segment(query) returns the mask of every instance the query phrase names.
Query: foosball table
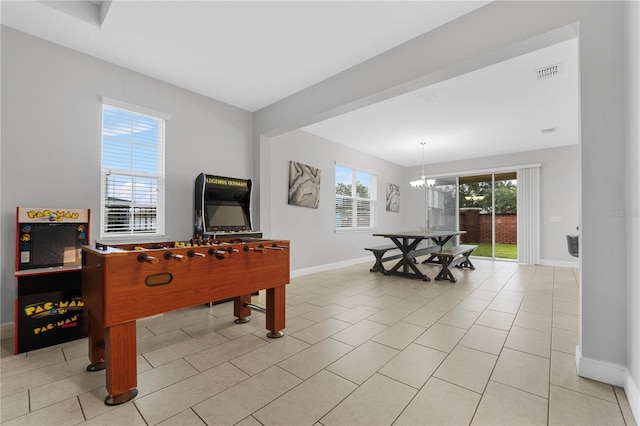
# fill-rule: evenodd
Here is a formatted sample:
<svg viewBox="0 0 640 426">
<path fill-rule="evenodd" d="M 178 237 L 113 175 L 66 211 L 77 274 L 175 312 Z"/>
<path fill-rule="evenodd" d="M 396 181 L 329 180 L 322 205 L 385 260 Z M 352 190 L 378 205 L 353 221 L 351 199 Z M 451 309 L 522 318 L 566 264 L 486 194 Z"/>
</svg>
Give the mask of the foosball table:
<svg viewBox="0 0 640 426">
<path fill-rule="evenodd" d="M 169 243 L 157 243 L 83 246 L 81 280 L 83 301 L 88 314 L 90 371 L 106 370 L 107 405 L 116 405 L 129 401 L 137 395 L 136 338 L 136 320 L 171 311 L 222 300 L 233 299 L 235 322 L 239 324 L 249 322 L 252 308 L 265 312 L 268 337 L 277 338 L 284 335 L 285 321 L 285 286 L 290 280 L 289 240 L 248 239 L 226 239 Z M 266 289 L 266 308 L 252 305 L 251 294 Z"/>
</svg>

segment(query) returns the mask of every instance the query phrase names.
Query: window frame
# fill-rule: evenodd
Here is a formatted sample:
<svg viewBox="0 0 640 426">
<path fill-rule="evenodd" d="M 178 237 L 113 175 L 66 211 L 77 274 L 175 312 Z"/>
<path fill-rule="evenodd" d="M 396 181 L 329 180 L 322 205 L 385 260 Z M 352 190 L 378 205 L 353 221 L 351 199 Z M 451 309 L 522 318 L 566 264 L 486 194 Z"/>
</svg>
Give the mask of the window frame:
<svg viewBox="0 0 640 426">
<path fill-rule="evenodd" d="M 334 164 L 334 232 L 348 232 L 369 231 L 376 228 L 377 222 L 377 174 L 371 170 L 336 161 Z M 351 226 L 347 227 L 337 227 L 338 217 L 338 210 L 337 206 L 339 198 L 344 199 L 351 200 L 354 212 L 351 222 Z M 351 196 L 346 196 L 337 194 L 337 177 L 336 175 L 338 167 L 345 168 L 351 170 L 351 186 L 352 192 Z M 357 177 L 358 173 L 364 173 L 370 175 L 369 194 L 369 198 L 359 197 L 357 193 Z M 358 226 L 358 202 L 369 202 L 370 206 L 369 211 L 369 224 L 366 226 Z"/>
<path fill-rule="evenodd" d="M 124 241 L 156 240 L 165 238 L 165 219 L 166 215 L 165 208 L 165 190 L 166 170 L 165 166 L 166 150 L 166 128 L 167 122 L 170 118 L 169 114 L 110 98 L 102 97 L 101 110 L 101 118 L 100 201 L 100 222 L 99 231 L 101 240 Z M 120 170 L 104 166 L 105 156 L 105 107 L 117 109 L 148 119 L 158 120 L 159 125 L 158 138 L 158 147 L 155 153 L 158 169 L 158 173 L 151 173 L 139 170 Z M 110 231 L 107 226 L 107 176 L 112 174 L 129 177 L 133 179 L 148 178 L 157 180 L 155 207 L 155 232 L 148 232 L 140 230 L 136 231 L 133 219 L 135 213 L 129 212 L 129 229 L 123 232 Z M 136 202 L 132 199 L 130 206 L 136 208 Z"/>
</svg>

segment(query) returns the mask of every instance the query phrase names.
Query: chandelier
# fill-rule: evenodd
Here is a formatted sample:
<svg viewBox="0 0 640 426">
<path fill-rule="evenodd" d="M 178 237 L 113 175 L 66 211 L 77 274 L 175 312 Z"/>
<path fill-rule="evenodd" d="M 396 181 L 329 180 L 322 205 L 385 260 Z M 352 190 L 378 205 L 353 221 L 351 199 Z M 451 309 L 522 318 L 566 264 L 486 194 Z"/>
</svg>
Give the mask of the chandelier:
<svg viewBox="0 0 640 426">
<path fill-rule="evenodd" d="M 410 185 L 414 188 L 432 188 L 435 183 L 435 179 L 427 179 L 425 173 L 425 150 L 426 142 L 421 142 L 422 148 L 422 172 L 419 180 L 410 181 Z"/>
<path fill-rule="evenodd" d="M 480 201 L 484 200 L 485 196 L 474 195 L 476 194 L 474 193 L 471 194 L 471 195 L 463 197 L 468 201 L 472 201 L 477 202 L 475 201 Z"/>
</svg>

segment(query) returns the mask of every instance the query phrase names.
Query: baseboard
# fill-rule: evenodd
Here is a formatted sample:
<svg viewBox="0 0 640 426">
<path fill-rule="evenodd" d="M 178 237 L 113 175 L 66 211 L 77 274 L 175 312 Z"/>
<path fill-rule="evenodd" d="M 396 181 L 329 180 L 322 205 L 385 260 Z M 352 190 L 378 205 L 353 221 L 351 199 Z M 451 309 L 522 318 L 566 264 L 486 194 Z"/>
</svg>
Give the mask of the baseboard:
<svg viewBox="0 0 640 426">
<path fill-rule="evenodd" d="M 374 260 L 370 256 L 358 258 L 327 264 L 315 266 L 313 267 L 294 270 L 289 273 L 292 278 L 308 275 L 314 273 L 323 272 L 332 270 L 363 263 L 370 262 L 373 266 Z"/>
<path fill-rule="evenodd" d="M 627 370 L 626 373 L 624 387 L 626 395 L 636 422 L 636 423 L 640 423 L 640 390 Z"/>
<path fill-rule="evenodd" d="M 14 330 L 15 332 L 14 326 L 14 322 L 6 322 L 8 323 L 4 323 L 0 324 L 0 337 L 4 339 L 5 338 L 9 338 L 14 336 Z"/>
<path fill-rule="evenodd" d="M 640 420 L 640 390 L 626 367 L 618 364 L 586 358 L 581 355 L 581 349 L 579 345 L 576 348 L 576 364 L 578 375 L 582 377 L 598 381 L 623 388 L 624 388 L 632 413 L 636 421 Z"/>
<path fill-rule="evenodd" d="M 579 261 L 564 261 L 548 259 L 541 259 L 539 264 L 541 265 L 548 266 L 560 267 L 573 268 L 579 268 Z"/>
<path fill-rule="evenodd" d="M 577 371 L 579 376 L 624 388 L 626 377 L 628 373 L 625 366 L 604 361 L 596 360 L 588 358 L 582 356 L 580 346 L 576 345 L 576 355 L 575 353 Z"/>
</svg>

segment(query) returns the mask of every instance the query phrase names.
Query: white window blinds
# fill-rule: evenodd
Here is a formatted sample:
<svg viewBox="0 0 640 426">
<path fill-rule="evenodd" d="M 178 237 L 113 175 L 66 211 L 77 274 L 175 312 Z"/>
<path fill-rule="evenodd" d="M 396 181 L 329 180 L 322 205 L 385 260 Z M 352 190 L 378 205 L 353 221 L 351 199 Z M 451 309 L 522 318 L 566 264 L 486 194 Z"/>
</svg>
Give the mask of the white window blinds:
<svg viewBox="0 0 640 426">
<path fill-rule="evenodd" d="M 102 138 L 101 237 L 136 235 L 143 234 L 162 235 L 164 231 L 164 132 L 165 122 L 163 118 L 135 111 L 133 106 L 128 109 L 103 102 L 103 123 Z"/>
<path fill-rule="evenodd" d="M 335 229 L 346 229 L 369 228 L 374 227 L 374 216 L 376 201 L 376 175 L 365 171 L 356 170 L 349 167 L 336 164 L 335 169 L 335 180 L 336 184 L 335 193 Z"/>
</svg>

